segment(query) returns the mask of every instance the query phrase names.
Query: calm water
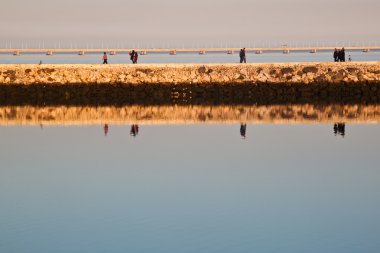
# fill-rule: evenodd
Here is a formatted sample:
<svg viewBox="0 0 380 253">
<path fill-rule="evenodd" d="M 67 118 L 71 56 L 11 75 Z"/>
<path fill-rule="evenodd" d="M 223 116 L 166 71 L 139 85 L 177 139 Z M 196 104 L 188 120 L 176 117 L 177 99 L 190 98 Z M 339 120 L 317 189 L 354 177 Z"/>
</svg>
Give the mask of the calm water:
<svg viewBox="0 0 380 253">
<path fill-rule="evenodd" d="M 344 138 L 339 134 L 335 135 L 331 124 L 262 124 L 256 125 L 248 124 L 245 139 L 240 137 L 240 125 L 140 125 L 137 137 L 130 136 L 130 125 L 110 126 L 105 136 L 103 126 L 18 126 L 0 127 L 0 252 L 34 253 L 51 252 L 65 253 L 78 252 L 163 252 L 219 252 L 350 253 L 376 253 L 380 251 L 380 174 L 379 157 L 380 125 L 345 125 Z"/>
<path fill-rule="evenodd" d="M 14 56 L 11 54 L 0 53 L 0 64 L 35 64 L 41 62 L 48 64 L 93 64 L 102 63 L 102 53 L 89 53 L 83 56 L 80 56 L 76 54 L 60 53 L 55 54 L 52 56 L 48 56 L 44 54 L 30 53 L 21 54 L 20 56 Z M 139 56 L 139 63 L 237 63 L 239 59 L 238 53 L 228 55 L 225 53 L 210 52 L 203 55 L 199 55 L 196 53 L 178 53 L 174 56 L 172 56 L 167 53 L 152 53 Z M 265 52 L 260 55 L 255 54 L 252 52 L 247 52 L 247 62 L 328 62 L 332 61 L 332 52 L 322 52 L 324 51 L 313 54 L 306 52 L 292 52 L 289 54 L 284 54 L 281 52 Z M 376 50 L 368 53 L 364 53 L 360 51 L 349 51 L 345 54 L 347 59 L 350 54 L 353 60 L 354 61 L 380 61 L 380 51 Z M 130 64 L 129 55 L 124 53 L 113 56 L 109 56 L 109 64 L 115 64 L 126 63 Z"/>
</svg>

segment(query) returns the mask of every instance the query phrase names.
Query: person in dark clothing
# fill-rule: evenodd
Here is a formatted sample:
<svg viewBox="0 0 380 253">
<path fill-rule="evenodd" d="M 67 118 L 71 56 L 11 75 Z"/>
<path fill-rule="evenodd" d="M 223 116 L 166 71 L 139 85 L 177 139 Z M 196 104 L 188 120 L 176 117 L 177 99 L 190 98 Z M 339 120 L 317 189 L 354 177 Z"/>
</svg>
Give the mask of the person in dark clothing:
<svg viewBox="0 0 380 253">
<path fill-rule="evenodd" d="M 338 52 L 337 48 L 335 48 L 333 56 L 335 62 L 338 62 L 339 60 L 339 50 Z"/>
<path fill-rule="evenodd" d="M 138 53 L 136 51 L 133 58 L 133 64 L 137 64 L 138 57 Z"/>
<path fill-rule="evenodd" d="M 342 49 L 337 51 L 338 53 L 338 58 L 337 56 L 338 60 L 337 61 L 341 62 L 345 62 L 345 50 L 343 47 Z"/>
<path fill-rule="evenodd" d="M 345 51 L 344 47 L 340 50 L 341 54 L 341 61 L 344 62 L 345 62 Z"/>
<path fill-rule="evenodd" d="M 134 63 L 135 53 L 137 53 L 133 50 L 128 54 L 130 55 L 130 59 L 132 62 L 133 63 Z"/>
<path fill-rule="evenodd" d="M 338 50 L 338 61 L 341 62 L 342 62 L 342 51 L 340 50 Z"/>
<path fill-rule="evenodd" d="M 244 63 L 242 62 L 246 63 L 246 59 L 245 48 L 241 49 L 239 54 L 240 58 L 240 63 Z"/>
<path fill-rule="evenodd" d="M 103 57 L 103 64 L 108 64 L 107 56 L 106 52 L 104 52 Z"/>
</svg>

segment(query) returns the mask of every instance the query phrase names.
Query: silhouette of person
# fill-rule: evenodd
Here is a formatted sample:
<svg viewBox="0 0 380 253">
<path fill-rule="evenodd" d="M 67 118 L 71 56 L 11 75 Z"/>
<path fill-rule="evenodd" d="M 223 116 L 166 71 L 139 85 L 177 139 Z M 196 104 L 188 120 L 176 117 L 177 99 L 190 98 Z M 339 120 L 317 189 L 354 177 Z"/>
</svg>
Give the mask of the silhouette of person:
<svg viewBox="0 0 380 253">
<path fill-rule="evenodd" d="M 246 59 L 245 48 L 241 49 L 239 54 L 240 58 L 240 63 L 244 63 L 242 62 L 246 63 Z"/>
<path fill-rule="evenodd" d="M 136 123 L 135 127 L 136 135 L 138 135 L 139 131 L 139 127 Z"/>
<path fill-rule="evenodd" d="M 345 123 L 339 123 L 338 126 L 338 131 L 343 138 L 345 137 Z"/>
<path fill-rule="evenodd" d="M 137 64 L 138 57 L 138 53 L 136 51 L 133 58 L 133 64 Z"/>
<path fill-rule="evenodd" d="M 344 138 L 345 136 L 345 123 L 335 123 L 333 129 L 335 136 L 338 134 Z"/>
<path fill-rule="evenodd" d="M 135 60 L 135 54 L 136 54 L 135 50 L 133 50 L 129 53 L 130 57 L 130 59 L 134 65 L 135 61 L 134 63 Z"/>
<path fill-rule="evenodd" d="M 103 64 L 108 64 L 108 61 L 106 52 L 104 52 L 103 57 Z"/>
<path fill-rule="evenodd" d="M 335 62 L 338 62 L 339 60 L 339 52 L 337 48 L 335 48 L 333 56 Z"/>
<path fill-rule="evenodd" d="M 345 62 L 345 51 L 344 46 L 340 51 L 340 56 L 341 54 L 340 60 L 341 62 Z"/>
<path fill-rule="evenodd" d="M 351 55 L 349 55 L 348 61 L 351 62 L 352 60 Z"/>
<path fill-rule="evenodd" d="M 240 134 L 243 140 L 244 139 L 246 138 L 246 124 L 245 123 L 241 123 L 240 128 Z"/>
<path fill-rule="evenodd" d="M 136 137 L 138 134 L 139 130 L 139 126 L 136 124 L 132 124 L 134 125 L 131 125 L 130 135 L 134 137 Z"/>
<path fill-rule="evenodd" d="M 108 124 L 105 124 L 103 129 L 104 131 L 104 135 L 107 136 L 108 132 L 109 129 Z"/>
</svg>

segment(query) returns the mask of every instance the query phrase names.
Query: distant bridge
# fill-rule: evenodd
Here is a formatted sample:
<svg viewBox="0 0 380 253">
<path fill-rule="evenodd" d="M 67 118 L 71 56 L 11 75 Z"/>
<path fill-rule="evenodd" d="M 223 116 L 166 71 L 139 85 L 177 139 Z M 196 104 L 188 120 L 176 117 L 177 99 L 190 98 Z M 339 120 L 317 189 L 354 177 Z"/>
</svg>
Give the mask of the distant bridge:
<svg viewBox="0 0 380 253">
<path fill-rule="evenodd" d="M 126 48 L 122 49 L 118 48 L 107 48 L 87 49 L 81 48 L 71 49 L 65 48 L 67 49 L 47 48 L 42 49 L 28 48 L 15 48 L 11 49 L 0 49 L 0 53 L 11 53 L 15 55 L 19 55 L 21 53 L 45 53 L 48 55 L 52 55 L 55 53 L 75 53 L 81 55 L 88 53 L 101 53 L 106 52 L 112 54 L 123 53 L 127 53 L 134 50 L 143 54 L 151 52 L 159 52 L 173 54 L 173 55 L 179 52 L 197 52 L 200 54 L 204 54 L 208 52 L 221 52 L 232 53 L 240 51 L 241 48 Z M 266 52 L 280 52 L 287 53 L 301 51 L 306 51 L 312 53 L 316 53 L 319 51 L 332 51 L 336 48 L 341 48 L 341 46 L 333 47 L 289 47 L 284 46 L 280 47 L 276 47 L 246 48 L 246 52 L 253 52 L 259 54 Z M 369 52 L 373 50 L 380 50 L 380 46 L 350 46 L 344 48 L 349 51 L 355 50 L 365 52 Z"/>
</svg>

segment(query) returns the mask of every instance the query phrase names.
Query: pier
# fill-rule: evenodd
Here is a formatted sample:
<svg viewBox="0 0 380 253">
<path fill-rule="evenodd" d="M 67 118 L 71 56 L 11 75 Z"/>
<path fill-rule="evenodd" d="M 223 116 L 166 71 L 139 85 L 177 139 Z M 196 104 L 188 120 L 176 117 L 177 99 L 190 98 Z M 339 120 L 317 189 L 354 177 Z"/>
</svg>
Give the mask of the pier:
<svg viewBox="0 0 380 253">
<path fill-rule="evenodd" d="M 87 53 L 101 53 L 105 52 L 122 53 L 127 53 L 133 50 L 136 50 L 145 54 L 150 53 L 164 53 L 173 54 L 184 52 L 204 53 L 209 52 L 222 52 L 232 54 L 235 52 L 239 52 L 241 48 L 224 47 L 226 48 L 104 48 L 90 49 L 76 48 L 77 49 L 50 48 L 38 49 L 34 48 L 24 49 L 20 48 L 4 49 L 0 49 L 0 53 L 9 53 L 11 54 L 17 52 L 17 55 L 24 53 L 44 53 L 48 52 L 55 53 L 76 53 L 81 52 L 78 54 L 83 55 Z M 343 46 L 338 46 L 334 47 L 259 47 L 246 47 L 246 52 L 251 52 L 259 54 L 267 52 L 280 52 L 287 53 L 303 51 L 314 53 L 326 51 L 332 51 L 336 48 L 340 48 Z M 348 51 L 360 51 L 368 53 L 374 50 L 380 50 L 380 46 L 349 46 L 344 48 Z"/>
</svg>

